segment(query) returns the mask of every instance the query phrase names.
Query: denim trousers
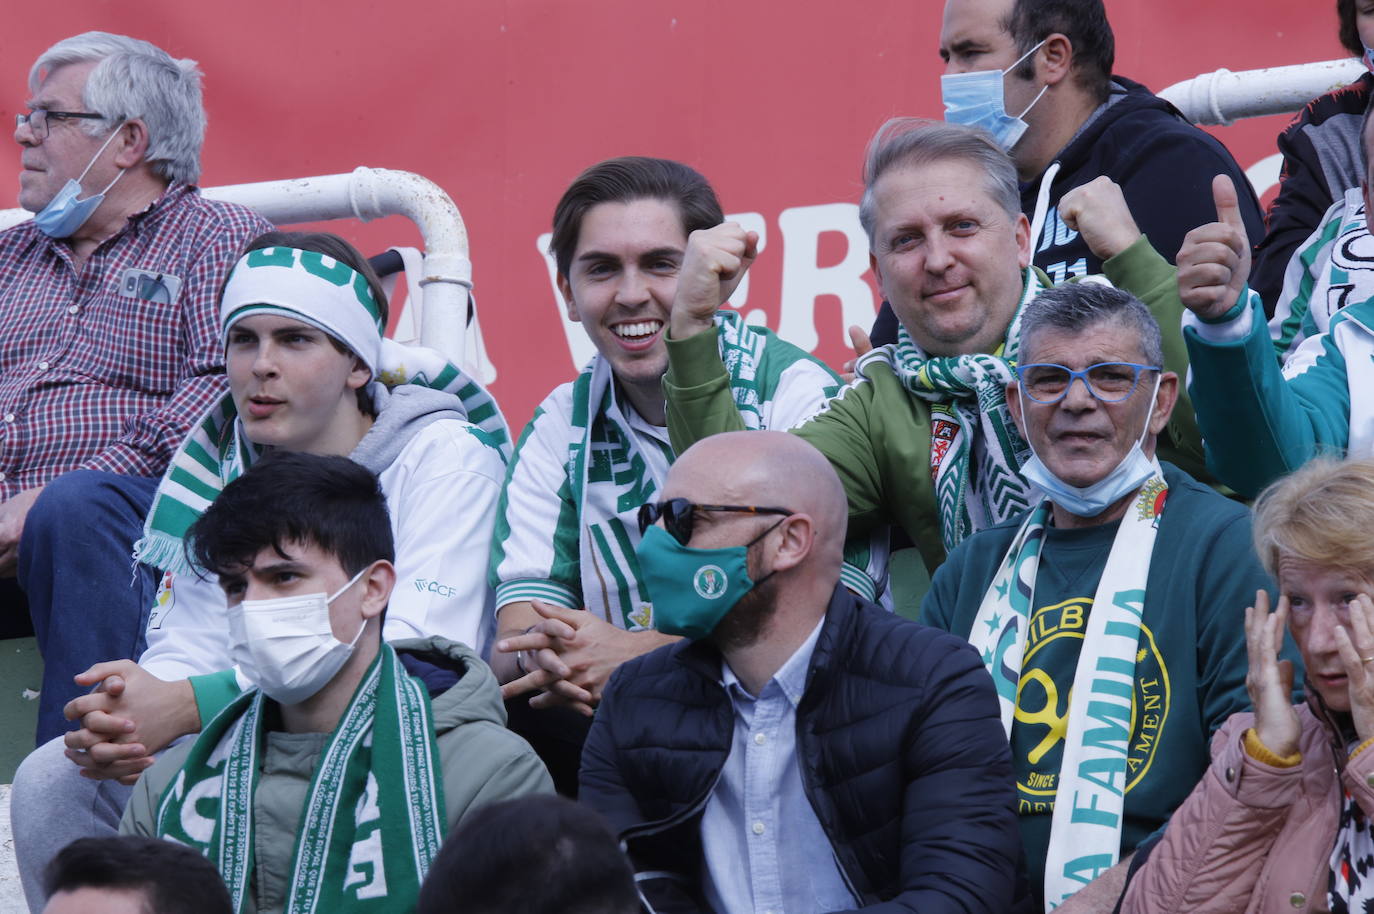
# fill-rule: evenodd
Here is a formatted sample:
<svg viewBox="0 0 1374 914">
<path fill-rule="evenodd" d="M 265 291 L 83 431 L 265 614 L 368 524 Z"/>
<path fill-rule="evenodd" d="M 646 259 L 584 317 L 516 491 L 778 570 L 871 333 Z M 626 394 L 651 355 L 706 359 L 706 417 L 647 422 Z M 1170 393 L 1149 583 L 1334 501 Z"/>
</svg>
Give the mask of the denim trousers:
<svg viewBox="0 0 1374 914">
<path fill-rule="evenodd" d="M 159 480 L 79 469 L 57 477 L 46 486 L 28 513 L 19 544 L 18 580 L 27 596 L 36 639 L 44 664 L 35 743 L 41 746 L 71 728 L 61 713 L 66 702 L 89 689 L 76 686 L 73 677 L 99 661 L 138 658 L 145 646 L 145 628 L 156 591 L 158 575 L 151 567 L 133 562 L 132 547 L 139 537 Z"/>
</svg>

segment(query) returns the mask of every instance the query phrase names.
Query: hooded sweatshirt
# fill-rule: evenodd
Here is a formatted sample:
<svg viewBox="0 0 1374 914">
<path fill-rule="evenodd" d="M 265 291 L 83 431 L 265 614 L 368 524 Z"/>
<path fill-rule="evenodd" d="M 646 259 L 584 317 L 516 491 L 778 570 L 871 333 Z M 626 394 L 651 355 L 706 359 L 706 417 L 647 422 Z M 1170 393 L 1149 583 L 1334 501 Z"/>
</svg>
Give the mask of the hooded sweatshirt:
<svg viewBox="0 0 1374 914">
<path fill-rule="evenodd" d="M 493 802 L 533 793 L 550 793 L 554 790 L 547 771 L 527 742 L 505 728 L 505 712 L 494 675 L 469 647 L 437 637 L 392 642 L 397 651 L 429 665 L 447 666 L 456 673 L 456 683 L 431 701 L 448 830 L 450 834 L 468 812 Z M 244 914 L 266 914 L 284 909 L 298 827 L 315 769 L 331 734 L 268 732 L 252 797 L 255 859 Z M 121 833 L 156 837 L 157 802 L 180 770 L 194 743 L 188 740 L 166 751 L 157 764 L 140 777 L 121 821 Z"/>
<path fill-rule="evenodd" d="M 480 653 L 492 635 L 492 594 L 485 580 L 486 558 L 505 465 L 499 450 L 484 432 L 464 420 L 460 401 L 455 396 L 414 384 L 374 394 L 377 420 L 349 456 L 378 475 L 387 501 L 396 551 L 396 578 L 383 633 L 387 641 L 436 635 L 468 644 Z M 138 661 L 145 670 L 165 680 L 192 677 L 204 721 L 247 684 L 232 675 L 203 676 L 232 668 L 224 595 L 213 577 L 165 573 L 147 630 L 148 648 Z"/>
</svg>

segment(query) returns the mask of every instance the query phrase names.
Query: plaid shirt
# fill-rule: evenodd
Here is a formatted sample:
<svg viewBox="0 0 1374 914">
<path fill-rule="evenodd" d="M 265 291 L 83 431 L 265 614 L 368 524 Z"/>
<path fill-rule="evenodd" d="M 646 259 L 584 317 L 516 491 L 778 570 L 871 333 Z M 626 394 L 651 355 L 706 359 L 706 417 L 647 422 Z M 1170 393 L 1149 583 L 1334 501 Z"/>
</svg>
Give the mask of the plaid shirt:
<svg viewBox="0 0 1374 914">
<path fill-rule="evenodd" d="M 131 217 L 119 232 L 100 244 L 77 273 L 68 243 L 45 237 L 30 221 L 0 233 L 0 498 L 6 499 L 73 469 L 87 468 L 140 476 L 159 476 L 193 423 L 225 392 L 225 382 L 216 301 L 219 287 L 245 243 L 273 226 L 244 207 L 206 200 L 188 185 L 174 183 L 147 210 Z M 180 278 L 180 294 L 168 304 L 124 293 L 125 274 L 130 268 Z"/>
</svg>

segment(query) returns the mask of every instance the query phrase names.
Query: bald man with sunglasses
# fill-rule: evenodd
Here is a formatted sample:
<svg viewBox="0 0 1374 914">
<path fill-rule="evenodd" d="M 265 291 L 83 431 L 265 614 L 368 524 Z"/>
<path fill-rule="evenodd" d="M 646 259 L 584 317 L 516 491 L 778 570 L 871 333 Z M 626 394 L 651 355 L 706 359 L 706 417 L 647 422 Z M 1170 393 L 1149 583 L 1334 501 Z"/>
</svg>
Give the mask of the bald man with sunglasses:
<svg viewBox="0 0 1374 914">
<path fill-rule="evenodd" d="M 1210 736 L 1232 712 L 1248 707 L 1242 609 L 1271 584 L 1252 549 L 1249 511 L 1156 457 L 1157 437 L 1168 422 L 1178 394 L 1179 376 L 1163 369 L 1161 330 L 1145 304 L 1125 291 L 1088 283 L 1055 287 L 1028 303 L 1021 317 L 1017 381 L 1006 387 L 1006 403 L 1032 454 L 1020 473 L 1046 495 L 1031 510 L 972 535 L 949 554 L 921 608 L 920 621 L 970 639 L 997 687 L 1003 725 L 1010 738 L 1023 840 L 1036 899 L 1060 912 L 1111 911 L 1121 892 L 1133 851 L 1164 823 L 1207 769 Z"/>
<path fill-rule="evenodd" d="M 639 567 L 654 604 L 658 629 L 685 639 L 626 662 L 609 678 L 582 759 L 579 799 L 607 817 L 630 855 L 651 910 L 719 912 L 893 910 L 1000 912 L 1024 910 L 1029 899 L 1015 872 L 1019 851 L 1009 755 L 991 683 L 967 641 L 895 616 L 843 588 L 840 575 L 848 509 L 844 489 L 826 458 L 799 437 L 770 430 L 715 435 L 686 450 L 670 469 L 659 499 L 640 508 Z"/>
</svg>

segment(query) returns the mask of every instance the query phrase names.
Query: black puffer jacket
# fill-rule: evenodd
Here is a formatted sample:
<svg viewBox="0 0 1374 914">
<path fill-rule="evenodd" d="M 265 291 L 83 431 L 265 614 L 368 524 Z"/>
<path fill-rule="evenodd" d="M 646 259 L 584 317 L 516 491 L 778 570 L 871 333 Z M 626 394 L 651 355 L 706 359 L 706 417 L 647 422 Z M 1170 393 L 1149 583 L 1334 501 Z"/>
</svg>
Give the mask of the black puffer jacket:
<svg viewBox="0 0 1374 914">
<path fill-rule="evenodd" d="M 1017 911 L 1019 843 L 1010 757 L 993 687 L 975 651 L 963 640 L 894 616 L 837 586 L 815 650 L 796 720 L 803 785 L 850 887 L 868 911 L 987 912 Z M 720 655 L 706 642 L 679 642 L 623 664 L 610 680 L 588 737 L 582 761 L 580 799 L 606 816 L 628 848 L 647 900 L 657 912 L 704 911 L 699 820 L 732 744 L 733 709 L 720 680 Z"/>
</svg>

